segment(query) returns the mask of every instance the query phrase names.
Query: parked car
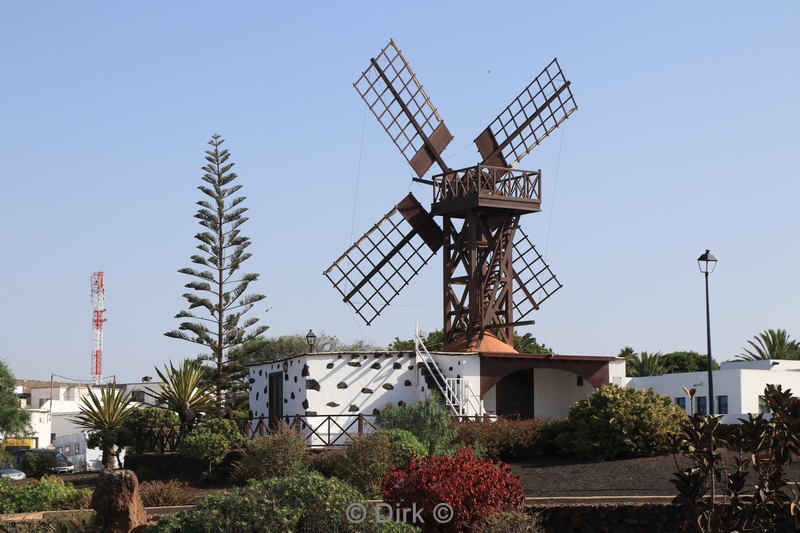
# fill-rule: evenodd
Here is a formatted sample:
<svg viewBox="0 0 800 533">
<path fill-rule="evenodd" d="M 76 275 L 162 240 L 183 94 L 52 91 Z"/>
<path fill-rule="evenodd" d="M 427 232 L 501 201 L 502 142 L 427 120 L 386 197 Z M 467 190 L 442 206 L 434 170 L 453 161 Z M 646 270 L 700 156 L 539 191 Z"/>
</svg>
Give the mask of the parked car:
<svg viewBox="0 0 800 533">
<path fill-rule="evenodd" d="M 55 462 L 54 466 L 52 467 L 51 472 L 58 474 L 74 473 L 74 466 L 62 453 L 55 450 L 47 449 L 32 449 L 28 450 L 16 450 L 11 453 L 15 460 L 17 466 L 21 468 L 23 460 L 26 453 L 48 454 L 52 456 Z"/>
<path fill-rule="evenodd" d="M 6 478 L 17 481 L 26 479 L 26 474 L 19 470 L 15 469 L 8 463 L 0 463 L 0 478 Z"/>
</svg>

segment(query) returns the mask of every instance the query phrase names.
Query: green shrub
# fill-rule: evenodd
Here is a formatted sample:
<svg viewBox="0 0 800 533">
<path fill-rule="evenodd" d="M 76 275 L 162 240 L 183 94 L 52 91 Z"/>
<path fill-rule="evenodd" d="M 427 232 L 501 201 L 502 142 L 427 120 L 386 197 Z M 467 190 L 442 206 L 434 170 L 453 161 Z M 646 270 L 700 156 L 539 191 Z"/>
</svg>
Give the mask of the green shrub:
<svg viewBox="0 0 800 533">
<path fill-rule="evenodd" d="M 605 385 L 587 398 L 578 402 L 571 407 L 568 416 L 560 426 L 560 432 L 555 439 L 555 445 L 561 454 L 580 460 L 600 461 L 636 457 L 646 457 L 664 453 L 668 450 L 670 433 L 677 433 L 687 419 L 685 411 L 671 402 L 670 398 L 649 390 Z"/>
<path fill-rule="evenodd" d="M 17 484 L 5 479 L 0 479 L 0 513 L 18 513 L 63 510 L 89 509 L 92 495 L 92 489 L 77 489 L 59 477 L 44 475 L 41 480 L 23 484 Z"/>
<path fill-rule="evenodd" d="M 402 509 L 420 509 L 423 531 L 440 531 L 453 532 L 470 531 L 487 517 L 503 511 L 521 511 L 523 507 L 523 490 L 519 482 L 519 476 L 514 475 L 505 463 L 496 464 L 489 460 L 477 458 L 471 449 L 464 448 L 457 451 L 454 456 L 429 457 L 421 459 L 413 458 L 406 470 L 392 470 L 384 476 L 382 484 L 383 500 L 393 508 Z M 440 506 L 450 506 L 445 510 Z M 449 516 L 438 513 L 447 512 Z"/>
<path fill-rule="evenodd" d="M 55 459 L 50 453 L 37 453 L 29 452 L 24 454 L 21 464 L 22 471 L 23 470 L 30 473 L 35 477 L 40 477 L 50 473 L 57 463 Z"/>
<path fill-rule="evenodd" d="M 157 480 L 159 477 L 158 473 L 152 469 L 147 467 L 143 467 L 138 469 L 134 472 L 139 482 L 142 483 Z"/>
<path fill-rule="evenodd" d="M 220 464 L 232 449 L 241 446 L 244 439 L 234 422 L 230 420 L 214 418 L 206 421 L 188 433 L 181 442 L 179 450 L 182 454 L 204 461 L 207 466 L 207 475 L 216 466 Z"/>
<path fill-rule="evenodd" d="M 361 436 L 349 442 L 346 447 L 327 450 L 313 456 L 310 467 L 328 477 L 334 477 L 347 482 L 368 498 L 379 498 L 381 478 L 392 468 L 406 468 L 412 457 L 426 457 L 425 448 L 410 432 L 403 430 L 380 430 L 371 434 Z"/>
<path fill-rule="evenodd" d="M 7 531 L 11 533 L 37 533 L 48 532 L 69 533 L 72 531 L 80 531 L 81 524 L 91 524 L 94 520 L 94 512 L 83 510 L 76 510 L 72 511 L 60 511 L 52 513 L 47 513 L 39 519 L 30 519 L 21 521 L 17 520 L 9 520 L 0 514 L 0 531 Z M 84 531 L 93 531 L 88 526 Z"/>
<path fill-rule="evenodd" d="M 495 421 L 481 421 L 455 422 L 454 426 L 458 442 L 465 446 L 474 446 L 482 451 L 485 456 L 494 460 L 510 461 L 540 458 L 545 455 L 548 442 L 547 432 L 555 423 L 546 419 L 536 418 L 520 420 L 502 418 Z"/>
<path fill-rule="evenodd" d="M 251 533 L 266 533 L 294 531 L 312 533 L 395 531 L 412 531 L 399 524 L 378 525 L 370 512 L 362 523 L 352 523 L 348 520 L 347 509 L 354 504 L 360 504 L 365 509 L 372 509 L 354 488 L 337 479 L 327 479 L 317 472 L 305 472 L 289 477 L 274 478 L 264 481 L 253 481 L 245 487 L 233 489 L 222 494 L 210 496 L 198 502 L 193 509 L 180 512 L 174 515 L 161 517 L 156 530 L 165 533 L 207 533 L 225 531 L 239 531 Z"/>
<path fill-rule="evenodd" d="M 427 456 L 427 451 L 425 447 L 414 434 L 406 430 L 400 429 L 391 429 L 389 430 L 381 430 L 377 433 L 384 433 L 388 436 L 391 453 L 391 466 L 396 468 L 405 469 L 410 462 L 411 458 L 415 456 L 421 458 Z"/>
<path fill-rule="evenodd" d="M 165 483 L 160 481 L 148 481 L 139 484 L 139 491 L 143 504 L 147 507 L 159 507 L 187 505 L 193 497 L 191 491 L 187 488 L 187 484 L 175 480 L 171 480 Z"/>
<path fill-rule="evenodd" d="M 413 433 L 425 447 L 429 455 L 445 455 L 453 452 L 455 433 L 451 426 L 453 414 L 437 394 L 433 394 L 424 401 L 401 406 L 388 403 L 377 417 L 378 423 L 385 429 L 402 429 Z"/>
<path fill-rule="evenodd" d="M 232 476 L 236 483 L 242 485 L 252 479 L 263 480 L 273 477 L 291 476 L 307 469 L 307 458 L 306 441 L 298 432 L 285 425 L 280 425 L 271 435 L 256 438 L 246 443 L 241 460 L 234 464 Z"/>
</svg>

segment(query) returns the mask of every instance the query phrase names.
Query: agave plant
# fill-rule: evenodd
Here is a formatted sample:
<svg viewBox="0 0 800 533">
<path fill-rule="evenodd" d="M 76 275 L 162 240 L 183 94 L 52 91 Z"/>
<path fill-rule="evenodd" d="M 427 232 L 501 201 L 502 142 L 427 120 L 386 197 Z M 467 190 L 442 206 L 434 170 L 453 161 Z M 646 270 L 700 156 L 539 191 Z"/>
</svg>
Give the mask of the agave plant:
<svg viewBox="0 0 800 533">
<path fill-rule="evenodd" d="M 92 440 L 98 444 L 102 451 L 103 456 L 102 461 L 105 468 L 112 468 L 114 464 L 114 448 L 118 445 L 121 437 L 119 433 L 126 417 L 134 407 L 130 393 L 117 388 L 116 383 L 109 383 L 99 388 L 99 396 L 92 388 L 88 388 L 88 394 L 81 397 L 78 406 L 80 412 L 73 421 L 80 427 L 93 431 L 97 438 Z"/>
<path fill-rule="evenodd" d="M 205 372 L 202 366 L 189 360 L 184 360 L 177 368 L 170 361 L 169 368 L 165 366 L 163 372 L 156 367 L 156 371 L 162 382 L 161 391 L 157 398 L 158 402 L 167 404 L 169 409 L 178 412 L 182 411 L 184 403 L 188 403 L 191 409 L 197 412 L 207 412 L 218 407 L 212 390 L 212 386 L 205 381 Z"/>
</svg>

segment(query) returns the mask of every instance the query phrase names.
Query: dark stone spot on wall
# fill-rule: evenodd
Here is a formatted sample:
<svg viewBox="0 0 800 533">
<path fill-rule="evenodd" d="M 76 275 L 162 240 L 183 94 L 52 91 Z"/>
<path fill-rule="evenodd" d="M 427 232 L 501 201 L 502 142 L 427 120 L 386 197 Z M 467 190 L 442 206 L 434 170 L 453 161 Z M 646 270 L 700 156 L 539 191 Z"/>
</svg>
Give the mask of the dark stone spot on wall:
<svg viewBox="0 0 800 533">
<path fill-rule="evenodd" d="M 289 380 L 289 376 L 288 373 L 284 373 L 284 380 L 287 381 Z"/>
<path fill-rule="evenodd" d="M 408 370 L 409 370 L 413 371 L 414 369 L 414 365 L 410 365 L 409 367 L 408 365 Z"/>
<path fill-rule="evenodd" d="M 332 363 L 328 363 L 326 366 L 327 369 L 333 369 L 334 367 L 334 363 L 330 362 Z"/>
<path fill-rule="evenodd" d="M 396 362 L 394 363 L 393 364 L 393 369 L 401 369 L 403 364 Z"/>
<path fill-rule="evenodd" d="M 263 373 L 263 369 L 259 369 L 258 371 L 258 375 L 260 376 L 264 375 L 261 373 Z"/>
<path fill-rule="evenodd" d="M 307 364 L 305 366 L 304 364 L 302 371 L 301 370 L 301 375 L 302 377 L 306 377 L 310 375 L 309 368 Z"/>
<path fill-rule="evenodd" d="M 309 405 L 308 401 L 306 398 L 304 401 L 303 399 L 302 405 L 303 409 L 308 409 Z"/>
<path fill-rule="evenodd" d="M 410 380 L 405 380 L 404 382 L 404 386 L 412 386 L 412 384 Z"/>
<path fill-rule="evenodd" d="M 382 388 L 386 390 L 392 390 L 394 389 L 393 385 L 389 384 L 390 383 L 386 383 L 382 385 Z"/>
<path fill-rule="evenodd" d="M 380 414 L 380 410 L 376 408 L 374 408 L 372 412 L 372 413 L 374 416 L 378 416 Z"/>
<path fill-rule="evenodd" d="M 376 370 L 381 368 L 381 367 L 380 363 L 376 362 L 371 365 L 372 370 L 373 369 L 377 369 Z"/>
<path fill-rule="evenodd" d="M 355 412 L 359 411 L 359 408 L 355 405 L 351 404 L 348 409 L 349 412 Z"/>
<path fill-rule="evenodd" d="M 255 400 L 258 401 L 259 397 L 259 392 L 256 392 Z"/>
<path fill-rule="evenodd" d="M 406 404 L 407 403 L 402 400 L 400 400 L 397 405 L 401 407 L 405 406 Z"/>
<path fill-rule="evenodd" d="M 361 392 L 365 394 L 372 394 L 373 392 L 373 390 L 365 387 L 361 389 Z"/>
<path fill-rule="evenodd" d="M 449 367 L 449 371 L 453 372 L 452 371 L 454 370 L 452 366 Z"/>
<path fill-rule="evenodd" d="M 290 399 L 294 400 L 295 398 L 295 393 L 293 392 L 291 392 L 290 397 Z"/>
<path fill-rule="evenodd" d="M 249 383 L 251 384 L 255 382 L 256 381 L 255 378 L 251 378 L 253 377 L 249 378 Z"/>
<path fill-rule="evenodd" d="M 337 388 L 340 389 L 344 389 L 348 388 L 348 386 L 345 382 L 341 382 L 337 384 Z"/>
<path fill-rule="evenodd" d="M 318 381 L 313 379 L 307 379 L 306 382 L 306 389 L 309 390 L 320 391 L 320 385 Z"/>
<path fill-rule="evenodd" d="M 331 401 L 326 404 L 329 408 L 330 407 L 334 408 L 339 406 L 341 404 L 339 404 L 335 402 Z"/>
<path fill-rule="evenodd" d="M 317 412 L 315 411 L 306 411 L 305 414 L 307 416 L 314 417 L 312 416 L 317 416 Z"/>
<path fill-rule="evenodd" d="M 359 367 L 361 366 L 361 362 L 359 361 L 351 361 L 347 363 L 350 366 L 355 367 Z"/>
<path fill-rule="evenodd" d="M 268 384 L 265 384 L 264 388 L 263 389 L 263 393 L 266 394 L 268 393 Z"/>
</svg>

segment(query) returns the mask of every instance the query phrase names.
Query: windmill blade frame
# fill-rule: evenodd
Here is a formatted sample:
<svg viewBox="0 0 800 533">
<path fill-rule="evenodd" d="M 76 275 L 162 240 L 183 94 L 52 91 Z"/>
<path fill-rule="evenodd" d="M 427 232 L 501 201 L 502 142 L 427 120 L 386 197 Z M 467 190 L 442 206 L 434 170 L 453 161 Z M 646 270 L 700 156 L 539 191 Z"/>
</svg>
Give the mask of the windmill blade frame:
<svg viewBox="0 0 800 533">
<path fill-rule="evenodd" d="M 519 94 L 475 140 L 479 153 L 483 158 L 482 165 L 512 168 L 577 109 L 577 105 L 570 90 L 570 82 L 566 80 L 557 60 L 553 59 L 551 63 Z"/>
<path fill-rule="evenodd" d="M 357 241 L 323 273 L 368 326 L 411 281 L 430 260 L 442 245 L 442 231 L 430 215 L 419 203 L 413 195 L 409 194 Z"/>
<path fill-rule="evenodd" d="M 447 169 L 440 155 L 453 138 L 393 39 L 376 58 L 372 58 L 370 66 L 353 85 L 420 179 L 425 175 L 435 161 L 443 172 Z"/>
</svg>

